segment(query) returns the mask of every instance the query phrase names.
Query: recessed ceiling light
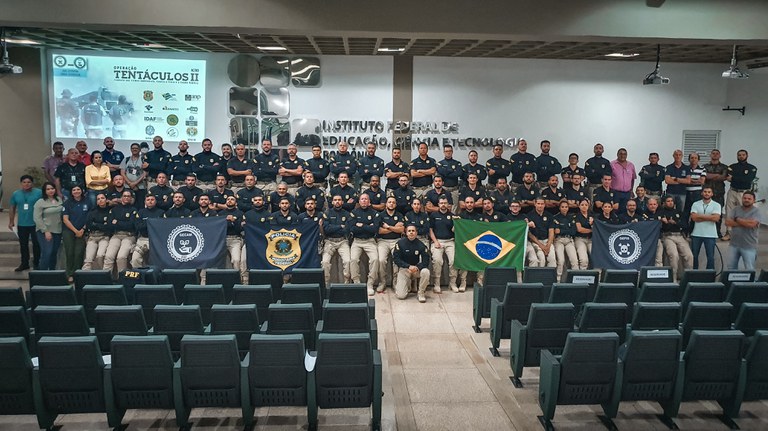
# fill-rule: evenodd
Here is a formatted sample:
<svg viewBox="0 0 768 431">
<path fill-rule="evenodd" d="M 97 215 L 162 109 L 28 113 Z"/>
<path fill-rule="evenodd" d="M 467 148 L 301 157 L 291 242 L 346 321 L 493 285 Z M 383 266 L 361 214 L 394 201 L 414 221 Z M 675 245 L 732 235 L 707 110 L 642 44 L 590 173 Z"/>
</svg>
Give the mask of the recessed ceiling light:
<svg viewBox="0 0 768 431">
<path fill-rule="evenodd" d="M 155 43 L 133 43 L 133 47 L 134 46 L 141 48 L 167 48 L 167 46 L 161 44 Z"/>
<path fill-rule="evenodd" d="M 403 47 L 399 48 L 378 48 L 377 51 L 380 52 L 401 52 L 405 51 L 405 48 Z"/>
<path fill-rule="evenodd" d="M 287 48 L 280 46 L 257 46 L 258 49 L 265 51 L 283 51 L 287 50 Z"/>
<path fill-rule="evenodd" d="M 616 52 L 618 53 L 612 53 L 604 55 L 604 56 L 608 57 L 619 58 L 630 58 L 635 57 L 641 55 L 638 53 L 622 53 Z"/>
<path fill-rule="evenodd" d="M 42 44 L 40 42 L 28 39 L 12 38 L 8 38 L 4 41 L 9 44 L 22 45 L 38 45 Z"/>
</svg>

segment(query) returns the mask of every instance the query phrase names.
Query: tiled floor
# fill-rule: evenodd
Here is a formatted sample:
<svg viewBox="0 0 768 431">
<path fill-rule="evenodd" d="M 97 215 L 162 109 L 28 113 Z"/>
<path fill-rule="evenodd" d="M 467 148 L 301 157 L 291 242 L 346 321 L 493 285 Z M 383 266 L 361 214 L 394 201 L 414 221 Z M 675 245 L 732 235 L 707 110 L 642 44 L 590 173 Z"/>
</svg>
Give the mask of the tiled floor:
<svg viewBox="0 0 768 431">
<path fill-rule="evenodd" d="M 380 346 L 384 362 L 384 407 L 382 425 L 383 430 L 542 430 L 538 420 L 538 368 L 526 368 L 522 380 L 525 388 L 517 389 L 510 383 L 509 341 L 502 341 L 499 358 L 489 353 L 488 319 L 483 321 L 484 333 L 477 334 L 472 331 L 472 293 L 470 289 L 465 293 L 445 292 L 439 295 L 429 293 L 427 304 L 419 304 L 413 296 L 404 301 L 397 300 L 391 292 L 375 295 Z M 623 403 L 615 423 L 620 430 L 661 430 L 668 429 L 656 417 L 661 411 L 657 404 L 645 402 Z M 729 429 L 716 418 L 720 410 L 715 402 L 683 403 L 676 422 L 682 430 Z M 306 411 L 302 408 L 265 408 L 257 410 L 257 430 L 306 430 Z M 603 412 L 598 406 L 559 406 L 554 421 L 557 430 L 604 430 L 597 416 Z M 193 430 L 233 430 L 242 428 L 237 409 L 197 409 L 192 412 Z M 369 413 L 367 409 L 320 411 L 320 428 L 328 430 L 367 430 Z M 129 411 L 123 423 L 130 423 L 129 430 L 175 429 L 174 416 L 171 411 Z M 768 402 L 750 402 L 744 404 L 741 417 L 736 420 L 742 430 L 768 430 Z M 64 415 L 56 422 L 66 430 L 102 430 L 107 428 L 104 415 Z M 34 416 L 0 416 L 0 430 L 36 430 L 37 426 Z M 768 247 L 762 246 L 757 268 L 768 268 Z M 719 243 L 725 255 L 728 243 Z"/>
</svg>

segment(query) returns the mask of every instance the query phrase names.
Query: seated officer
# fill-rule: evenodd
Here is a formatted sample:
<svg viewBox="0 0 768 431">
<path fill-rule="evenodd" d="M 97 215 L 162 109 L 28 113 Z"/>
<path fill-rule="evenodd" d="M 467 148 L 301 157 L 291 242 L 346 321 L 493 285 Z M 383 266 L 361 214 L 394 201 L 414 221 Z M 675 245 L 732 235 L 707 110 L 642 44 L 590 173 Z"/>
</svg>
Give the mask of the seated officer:
<svg viewBox="0 0 768 431">
<path fill-rule="evenodd" d="M 187 207 L 191 211 L 196 209 L 198 205 L 198 198 L 204 193 L 203 190 L 196 186 L 197 179 L 194 173 L 189 173 L 184 180 L 184 185 L 181 186 L 176 190 L 184 194 L 185 198 L 185 203 Z"/>
<path fill-rule="evenodd" d="M 171 207 L 173 194 L 174 192 L 172 188 L 168 186 L 168 180 L 167 175 L 163 172 L 159 172 L 155 178 L 156 184 L 149 189 L 149 193 L 155 196 L 157 200 L 157 206 L 165 211 L 166 210 Z"/>
<path fill-rule="evenodd" d="M 303 185 L 299 187 L 296 193 L 296 205 L 301 212 L 305 207 L 305 203 L 309 198 L 313 198 L 316 203 L 316 210 L 322 212 L 325 210 L 325 198 L 323 189 L 322 189 L 315 184 L 315 176 L 311 171 L 305 170 L 303 174 Z"/>
<path fill-rule="evenodd" d="M 386 195 L 385 191 L 380 188 L 380 177 L 376 175 L 372 175 L 369 180 L 367 188 L 362 193 L 366 194 L 369 196 L 372 208 L 377 211 L 382 211 L 385 209 L 386 199 Z"/>
<path fill-rule="evenodd" d="M 620 223 L 619 219 L 613 209 L 613 204 L 610 202 L 603 202 L 602 205 L 601 212 L 597 213 L 594 218 L 595 219 L 606 223 L 615 225 Z"/>
<path fill-rule="evenodd" d="M 294 206 L 292 202 L 287 196 L 282 196 L 278 202 L 278 210 L 272 213 L 269 220 L 271 226 L 276 227 L 287 227 L 298 222 L 298 217 L 296 213 L 291 210 Z"/>
<path fill-rule="evenodd" d="M 337 177 L 338 184 L 331 188 L 329 195 L 331 199 L 337 195 L 342 197 L 343 203 L 343 208 L 350 213 L 356 206 L 358 195 L 357 191 L 351 186 L 349 184 L 349 174 L 342 170 Z"/>
<path fill-rule="evenodd" d="M 395 197 L 397 204 L 396 208 L 398 212 L 404 215 L 410 210 L 412 201 L 416 196 L 415 191 L 410 187 L 408 182 L 409 180 L 407 176 L 401 175 L 398 181 L 399 186 L 392 191 L 392 196 Z"/>
<path fill-rule="evenodd" d="M 554 237 L 554 229 L 552 225 L 552 216 L 545 211 L 545 202 L 543 198 L 536 198 L 534 202 L 534 210 L 528 213 L 528 220 L 534 224 L 529 229 L 528 239 L 533 243 L 533 247 L 537 255 L 537 259 L 540 266 L 556 267 L 556 255 L 553 247 Z"/>
<path fill-rule="evenodd" d="M 235 196 L 235 193 L 227 187 L 227 181 L 225 175 L 219 174 L 221 175 L 217 175 L 215 182 L 216 184 L 215 188 L 209 191 L 208 194 L 210 198 L 211 204 L 212 209 L 217 210 L 221 210 L 226 208 L 226 200 L 228 196 Z"/>
<path fill-rule="evenodd" d="M 505 215 L 509 214 L 509 203 L 513 200 L 513 196 L 508 186 L 507 178 L 499 178 L 496 182 L 496 189 L 489 194 L 489 197 L 494 199 L 494 210 Z"/>
<path fill-rule="evenodd" d="M 121 204 L 112 208 L 109 213 L 109 224 L 113 233 L 109 241 L 104 259 L 104 270 L 112 272 L 116 262 L 118 273 L 128 268 L 128 260 L 136 242 L 136 228 L 135 224 L 138 218 L 138 214 L 133 204 L 133 192 L 130 190 L 125 190 L 122 195 L 121 200 Z"/>
<path fill-rule="evenodd" d="M 646 216 L 643 212 L 637 210 L 637 201 L 630 199 L 626 205 L 626 211 L 619 215 L 619 221 L 621 224 L 625 224 L 648 220 Z"/>
<path fill-rule="evenodd" d="M 615 196 L 613 189 L 611 189 L 612 179 L 611 174 L 606 174 L 602 176 L 602 184 L 593 191 L 594 210 L 597 214 L 602 211 L 603 203 L 607 202 L 611 204 L 613 210 L 618 210 L 619 206 L 618 200 Z"/>
<path fill-rule="evenodd" d="M 316 207 L 317 201 L 312 197 L 311 197 L 305 201 L 305 211 L 299 213 L 298 218 L 299 222 L 309 221 L 318 224 L 322 224 L 322 220 L 323 216 L 322 212 L 318 211 Z"/>
<path fill-rule="evenodd" d="M 191 218 L 204 217 L 213 217 L 217 216 L 217 211 L 210 208 L 210 197 L 206 194 L 202 194 L 198 199 L 198 208 L 191 211 L 190 216 Z"/>
<path fill-rule="evenodd" d="M 476 210 L 475 201 L 472 196 L 468 196 L 462 200 L 462 209 L 459 214 L 459 218 L 467 220 L 481 221 L 482 217 L 482 211 L 477 209 Z"/>
<path fill-rule="evenodd" d="M 540 190 L 540 196 L 545 199 L 545 206 L 547 211 L 551 214 L 555 214 L 559 212 L 559 207 L 560 201 L 564 199 L 565 195 L 562 189 L 558 188 L 558 179 L 556 175 L 553 175 L 549 177 L 546 188 Z"/>
<path fill-rule="evenodd" d="M 460 200 L 459 205 L 460 209 L 465 210 L 468 208 L 465 206 L 467 197 L 471 197 L 473 200 L 474 209 L 475 207 L 479 213 L 481 211 L 483 204 L 483 200 L 486 196 L 486 189 L 479 184 L 477 174 L 473 173 L 469 173 L 467 176 L 467 185 L 461 188 L 459 192 L 459 198 Z"/>
<path fill-rule="evenodd" d="M 393 251 L 393 261 L 398 268 L 397 283 L 395 291 L 398 299 L 405 299 L 409 293 L 411 281 L 415 279 L 419 280 L 417 297 L 419 302 L 423 303 L 426 302 L 426 289 L 430 279 L 430 273 L 429 269 L 430 261 L 429 251 L 425 245 L 417 239 L 417 230 L 415 226 L 408 226 L 406 229 L 406 237 L 399 239 Z"/>
<path fill-rule="evenodd" d="M 527 172 L 523 174 L 522 185 L 516 188 L 515 198 L 520 204 L 522 213 L 528 213 L 532 211 L 535 205 L 534 203 L 535 199 L 539 197 L 539 193 L 534 183 L 534 178 L 532 172 Z"/>
<path fill-rule="evenodd" d="M 248 211 L 252 205 L 252 198 L 257 195 L 263 195 L 263 192 L 260 188 L 256 187 L 256 177 L 251 174 L 245 176 L 244 182 L 245 186 L 237 191 L 235 195 L 238 209 L 243 212 Z"/>
<path fill-rule="evenodd" d="M 506 217 L 501 213 L 495 210 L 495 200 L 492 198 L 486 198 L 483 202 L 483 213 L 480 219 L 486 222 L 494 222 L 505 221 Z"/>
<path fill-rule="evenodd" d="M 579 264 L 574 238 L 576 234 L 575 215 L 569 213 L 569 205 L 567 200 L 560 201 L 559 212 L 553 216 L 553 224 L 555 237 L 554 242 L 554 246 L 557 263 L 557 280 L 561 280 L 563 271 L 565 264 L 566 256 L 570 264 L 570 269 L 577 269 Z"/>
<path fill-rule="evenodd" d="M 184 195 L 180 192 L 175 192 L 173 195 L 173 204 L 165 213 L 163 217 L 166 218 L 186 218 L 190 216 L 190 211 L 185 205 L 185 200 Z"/>
<path fill-rule="evenodd" d="M 429 239 L 429 221 L 427 213 L 422 210 L 421 200 L 417 198 L 413 198 L 411 205 L 411 210 L 404 216 L 404 225 L 412 225 L 416 227 L 417 231 L 417 238 L 424 243 L 424 244 L 428 249 L 430 244 Z"/>
<path fill-rule="evenodd" d="M 131 257 L 131 267 L 135 269 L 141 267 L 145 266 L 146 258 L 149 248 L 149 243 L 147 225 L 147 220 L 151 218 L 163 218 L 164 211 L 156 206 L 156 197 L 150 194 L 145 197 L 145 207 L 138 211 L 136 223 L 136 228 L 138 236 Z"/>
<path fill-rule="evenodd" d="M 295 210 L 295 200 L 294 196 L 288 193 L 288 185 L 284 182 L 280 182 L 277 186 L 277 190 L 271 193 L 268 197 L 268 202 L 273 212 L 276 212 L 280 210 L 279 204 L 282 199 L 287 199 L 290 204 L 291 210 Z"/>
<path fill-rule="evenodd" d="M 435 175 L 433 182 L 433 188 L 426 192 L 424 206 L 427 213 L 431 213 L 439 211 L 439 200 L 441 196 L 445 196 L 452 207 L 453 203 L 451 192 L 446 189 L 443 185 L 443 177 L 439 175 Z"/>
</svg>

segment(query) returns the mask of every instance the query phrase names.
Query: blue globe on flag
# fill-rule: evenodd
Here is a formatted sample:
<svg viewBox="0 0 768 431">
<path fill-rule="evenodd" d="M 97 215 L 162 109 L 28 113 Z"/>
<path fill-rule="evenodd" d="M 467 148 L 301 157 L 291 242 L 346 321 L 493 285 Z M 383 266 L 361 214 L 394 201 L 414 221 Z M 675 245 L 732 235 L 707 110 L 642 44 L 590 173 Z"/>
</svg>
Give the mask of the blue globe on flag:
<svg viewBox="0 0 768 431">
<path fill-rule="evenodd" d="M 486 234 L 478 238 L 475 244 L 475 251 L 477 255 L 484 260 L 488 261 L 492 261 L 499 257 L 503 249 L 501 239 L 494 234 Z"/>
</svg>

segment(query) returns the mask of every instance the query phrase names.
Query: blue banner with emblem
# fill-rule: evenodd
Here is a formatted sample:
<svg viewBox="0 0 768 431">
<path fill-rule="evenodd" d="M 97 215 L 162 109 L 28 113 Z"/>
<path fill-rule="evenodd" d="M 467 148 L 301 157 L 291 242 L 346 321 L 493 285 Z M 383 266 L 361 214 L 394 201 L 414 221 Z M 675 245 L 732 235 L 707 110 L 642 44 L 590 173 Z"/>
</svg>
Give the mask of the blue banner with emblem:
<svg viewBox="0 0 768 431">
<path fill-rule="evenodd" d="M 149 243 L 149 260 L 151 265 L 164 269 L 194 269 L 219 268 L 224 266 L 226 255 L 226 234 L 227 220 L 222 217 L 202 217 L 198 218 L 151 218 L 147 220 Z"/>
<path fill-rule="evenodd" d="M 306 221 L 286 226 L 272 226 L 268 224 L 245 224 L 245 234 L 247 265 L 249 269 L 279 269 L 287 273 L 291 272 L 293 268 L 320 268 L 319 241 L 319 225 L 311 221 Z"/>
<path fill-rule="evenodd" d="M 643 266 L 654 266 L 657 248 L 657 243 L 660 234 L 661 222 L 657 221 L 644 221 L 620 225 L 615 225 L 595 220 L 592 229 L 592 251 L 591 258 L 594 269 L 631 269 L 638 270 Z"/>
</svg>

